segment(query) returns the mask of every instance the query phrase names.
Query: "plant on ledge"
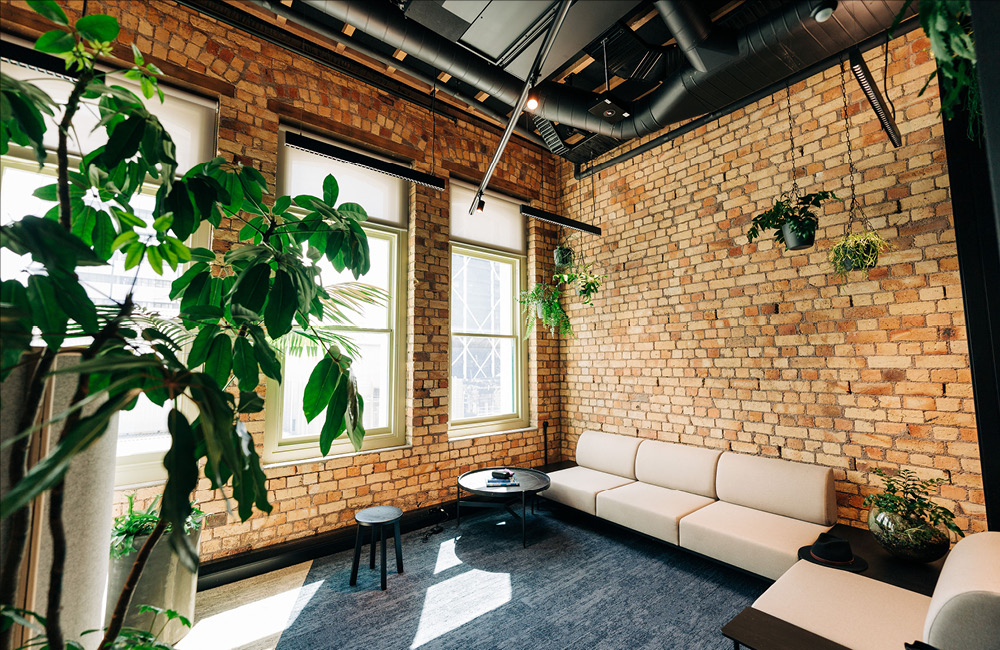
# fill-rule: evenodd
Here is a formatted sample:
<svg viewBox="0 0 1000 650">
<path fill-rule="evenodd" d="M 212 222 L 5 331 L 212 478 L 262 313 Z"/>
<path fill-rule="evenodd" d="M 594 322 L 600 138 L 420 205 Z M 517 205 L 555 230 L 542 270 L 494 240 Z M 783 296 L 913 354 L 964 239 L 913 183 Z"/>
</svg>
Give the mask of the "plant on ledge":
<svg viewBox="0 0 1000 650">
<path fill-rule="evenodd" d="M 522 291 L 519 299 L 525 319 L 525 338 L 529 337 L 534 328 L 535 318 L 540 319 L 542 323 L 551 333 L 563 336 L 573 336 L 572 327 L 568 316 L 562 307 L 560 301 L 560 297 L 562 293 L 558 287 L 538 282 L 531 291 Z"/>
<path fill-rule="evenodd" d="M 2 279 L 0 302 L 0 380 L 21 366 L 29 370 L 21 420 L 13 422 L 8 474 L 12 487 L 1 496 L 0 515 L 10 526 L 0 578 L 0 605 L 16 603 L 32 501 L 47 491 L 53 550 L 47 611 L 42 614 L 48 646 L 60 649 L 76 642 L 64 638 L 59 614 L 67 537 L 62 518 L 66 473 L 75 456 L 103 436 L 117 411 L 133 409 L 141 393 L 156 405 L 171 407 L 167 424 L 172 443 L 164 459 L 167 476 L 158 519 L 138 554 L 99 648 L 115 647 L 135 584 L 154 546 L 169 526 L 180 531 L 192 513 L 190 498 L 203 472 L 211 488 L 232 496 L 239 519 L 246 521 L 255 511 L 270 512 L 266 479 L 244 417 L 263 410 L 263 400 L 256 392 L 261 373 L 280 383 L 282 339 L 297 338 L 311 342 L 323 353 L 304 388 L 303 411 L 310 422 L 325 412 L 319 450 L 325 455 L 334 439 L 346 433 L 357 450 L 364 436 L 363 403 L 351 366 L 352 344 L 324 325 L 344 318 L 343 311 L 376 300 L 373 290 L 341 291 L 323 286 L 318 262 L 324 255 L 338 271 L 349 269 L 356 279 L 369 270 L 369 245 L 361 225 L 368 217 L 360 204 L 336 203 L 340 190 L 333 176 L 325 178 L 321 196 L 283 196 L 267 202 L 268 183 L 258 170 L 217 158 L 178 175 L 174 140 L 138 96 L 111 81 L 95 67 L 97 57 L 108 54 L 120 31 L 115 17 L 86 14 L 73 24 L 54 0 L 29 0 L 29 6 L 55 26 L 36 41 L 35 50 L 63 57 L 73 72 L 66 103 L 57 103 L 35 85 L 0 73 L 0 152 L 7 153 L 12 144 L 27 148 L 41 167 L 48 155 L 43 141 L 50 120 L 58 124 L 57 183 L 37 189 L 35 197 L 55 203 L 44 216 L 25 216 L 0 227 L 0 246 L 33 261 L 24 271 Z M 158 275 L 187 263 L 188 269 L 171 285 L 170 300 L 180 300 L 180 319 L 167 321 L 136 307 L 130 293 L 120 300 L 96 305 L 81 276 L 87 267 L 107 266 L 116 254 L 128 271 L 146 266 Z M 231 249 L 221 260 L 209 249 L 192 249 L 183 242 L 205 222 L 219 228 L 224 218 L 246 224 L 254 243 Z M 71 165 L 68 150 L 75 115 L 86 103 L 99 112 L 108 142 Z M 42 425 L 37 424 L 46 381 L 58 372 L 69 376 L 76 387 L 68 408 Z M 133 46 L 135 66 L 122 75 L 140 85 L 147 100 L 158 94 L 157 71 Z M 31 434 L 41 426 L 50 426 L 54 450 L 28 469 Z M 193 571 L 199 559 L 186 535 L 170 535 L 170 545 Z M 66 340 L 76 341 L 79 363 L 57 370 L 54 362 Z M 137 208 L 135 201 L 146 182 L 159 182 L 151 215 Z M 0 647 L 9 647 L 11 627 L 0 625 Z M 32 347 L 36 334 L 45 347 Z"/>
<path fill-rule="evenodd" d="M 865 271 L 876 266 L 881 253 L 891 249 L 891 246 L 876 230 L 866 230 L 860 233 L 846 235 L 835 242 L 830 251 L 830 260 L 835 272 L 843 282 L 847 282 L 848 274 L 852 271 Z"/>
<path fill-rule="evenodd" d="M 944 478 L 920 480 L 912 470 L 901 468 L 892 476 L 880 468 L 874 468 L 873 473 L 881 478 L 884 484 L 883 491 L 866 496 L 863 504 L 870 507 L 868 519 L 869 528 L 879 543 L 891 554 L 905 560 L 917 562 L 929 562 L 941 558 L 951 545 L 948 530 L 963 538 L 964 532 L 954 523 L 954 512 L 930 500 L 930 493 L 945 482 Z"/>
<path fill-rule="evenodd" d="M 750 243 L 761 236 L 763 231 L 774 230 L 774 239 L 778 244 L 785 245 L 788 250 L 800 250 L 813 245 L 818 224 L 818 218 L 814 210 L 825 201 L 838 198 L 833 191 L 824 191 L 799 195 L 795 191 L 783 193 L 770 209 L 755 216 L 747 235 Z"/>
</svg>

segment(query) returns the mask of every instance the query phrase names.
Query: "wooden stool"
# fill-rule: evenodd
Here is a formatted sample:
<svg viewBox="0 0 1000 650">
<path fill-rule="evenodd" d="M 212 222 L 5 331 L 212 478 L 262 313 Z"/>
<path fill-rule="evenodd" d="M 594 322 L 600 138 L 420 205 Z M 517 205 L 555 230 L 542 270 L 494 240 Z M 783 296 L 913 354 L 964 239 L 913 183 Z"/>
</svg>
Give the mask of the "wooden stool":
<svg viewBox="0 0 1000 650">
<path fill-rule="evenodd" d="M 363 543 L 362 534 L 362 527 L 371 527 L 370 558 L 370 568 L 375 569 L 375 552 L 376 530 L 377 528 L 381 542 L 381 590 L 387 590 L 386 575 L 387 571 L 386 558 L 386 545 L 385 526 L 392 524 L 394 529 L 394 543 L 396 559 L 397 574 L 403 573 L 403 567 L 400 534 L 400 522 L 403 511 L 399 507 L 387 506 L 378 506 L 360 510 L 355 516 L 358 526 L 355 549 L 353 558 L 350 585 L 356 586 L 360 555 Z"/>
</svg>

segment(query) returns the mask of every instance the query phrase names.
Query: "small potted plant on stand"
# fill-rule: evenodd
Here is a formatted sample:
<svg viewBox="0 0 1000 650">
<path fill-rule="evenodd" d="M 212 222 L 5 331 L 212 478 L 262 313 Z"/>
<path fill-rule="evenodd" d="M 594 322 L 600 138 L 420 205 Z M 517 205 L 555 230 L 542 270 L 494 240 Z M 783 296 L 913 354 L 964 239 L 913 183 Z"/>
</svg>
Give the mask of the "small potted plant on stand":
<svg viewBox="0 0 1000 650">
<path fill-rule="evenodd" d="M 878 467 L 872 471 L 883 480 L 883 491 L 866 496 L 863 504 L 870 507 L 868 518 L 869 528 L 880 545 L 895 557 L 912 562 L 931 562 L 940 558 L 949 550 L 951 540 L 949 530 L 962 538 L 965 533 L 954 523 L 954 512 L 930 500 L 930 492 L 944 482 L 944 478 L 920 480 L 912 470 L 901 469 L 891 476 Z"/>
<path fill-rule="evenodd" d="M 771 208 L 753 218 L 751 227 L 747 234 L 749 242 L 753 242 L 765 230 L 774 230 L 774 240 L 779 244 L 785 245 L 788 250 L 800 250 L 813 246 L 818 219 L 813 209 L 820 206 L 823 201 L 839 198 L 831 191 L 823 191 L 799 195 L 794 191 L 783 193 Z"/>
<path fill-rule="evenodd" d="M 835 242 L 830 252 L 830 260 L 836 273 L 845 283 L 850 272 L 855 270 L 864 271 L 875 267 L 881 253 L 891 249 L 891 245 L 875 230 L 866 228 L 863 232 L 846 235 Z"/>
</svg>

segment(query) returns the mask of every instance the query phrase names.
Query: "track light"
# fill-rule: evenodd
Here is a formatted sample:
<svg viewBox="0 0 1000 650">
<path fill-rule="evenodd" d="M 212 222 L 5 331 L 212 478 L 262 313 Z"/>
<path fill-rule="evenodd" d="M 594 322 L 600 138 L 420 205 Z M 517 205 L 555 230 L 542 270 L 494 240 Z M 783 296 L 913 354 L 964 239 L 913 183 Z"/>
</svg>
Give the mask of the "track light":
<svg viewBox="0 0 1000 650">
<path fill-rule="evenodd" d="M 485 206 L 485 202 L 483 199 L 479 199 L 476 210 L 476 213 L 483 213 Z"/>
<path fill-rule="evenodd" d="M 893 117 L 887 108 L 886 103 L 865 62 L 863 57 L 857 49 L 850 51 L 850 66 L 860 86 L 877 116 L 883 128 L 895 148 L 901 146 L 901 136 Z"/>
<path fill-rule="evenodd" d="M 811 13 L 813 19 L 820 23 L 827 21 L 833 14 L 837 6 L 837 0 L 823 0 L 815 5 Z"/>
<path fill-rule="evenodd" d="M 526 103 L 526 110 L 532 111 L 538 108 L 539 103 L 536 95 L 533 93 L 528 96 Z"/>
</svg>

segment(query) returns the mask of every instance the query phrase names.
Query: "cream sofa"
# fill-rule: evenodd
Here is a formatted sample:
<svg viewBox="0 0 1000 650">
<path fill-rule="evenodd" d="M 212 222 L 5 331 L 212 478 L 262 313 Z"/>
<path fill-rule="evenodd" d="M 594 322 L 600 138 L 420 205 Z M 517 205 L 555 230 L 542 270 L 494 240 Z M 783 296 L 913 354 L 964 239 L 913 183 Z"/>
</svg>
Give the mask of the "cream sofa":
<svg viewBox="0 0 1000 650">
<path fill-rule="evenodd" d="M 832 470 L 823 467 L 591 431 L 583 432 L 576 447 L 576 467 L 550 473 L 551 485 L 542 496 L 659 539 L 775 580 L 798 561 L 797 549 L 812 543 L 821 532 L 828 531 L 836 521 L 836 504 Z"/>
<path fill-rule="evenodd" d="M 856 574 L 800 561 L 784 574 L 753 604 L 754 608 L 854 650 L 903 649 L 903 644 L 920 640 L 939 650 L 997 650 L 1000 646 L 1000 532 L 985 532 L 968 536 L 957 543 L 948 556 L 931 597 L 926 596 Z"/>
</svg>

